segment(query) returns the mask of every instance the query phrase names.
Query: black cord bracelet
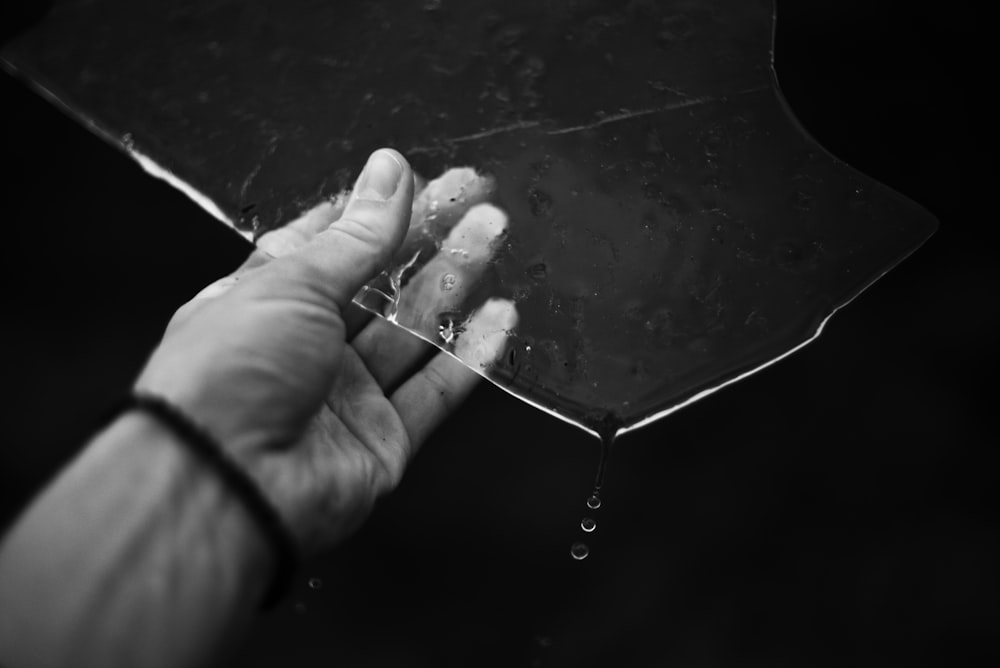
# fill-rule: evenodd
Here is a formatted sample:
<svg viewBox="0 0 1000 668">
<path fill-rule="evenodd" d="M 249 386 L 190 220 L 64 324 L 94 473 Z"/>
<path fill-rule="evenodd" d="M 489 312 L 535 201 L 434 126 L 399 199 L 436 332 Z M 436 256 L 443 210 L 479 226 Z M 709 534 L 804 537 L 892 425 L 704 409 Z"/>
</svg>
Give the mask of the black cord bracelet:
<svg viewBox="0 0 1000 668">
<path fill-rule="evenodd" d="M 218 474 L 229 488 L 243 503 L 273 549 L 275 560 L 274 575 L 262 601 L 262 609 L 266 610 L 274 608 L 290 587 L 299 559 L 296 542 L 276 510 L 248 474 L 230 458 L 211 436 L 176 407 L 161 397 L 145 393 L 133 393 L 120 402 L 108 416 L 104 424 L 109 424 L 122 414 L 135 410 L 146 412 L 168 427 Z"/>
</svg>

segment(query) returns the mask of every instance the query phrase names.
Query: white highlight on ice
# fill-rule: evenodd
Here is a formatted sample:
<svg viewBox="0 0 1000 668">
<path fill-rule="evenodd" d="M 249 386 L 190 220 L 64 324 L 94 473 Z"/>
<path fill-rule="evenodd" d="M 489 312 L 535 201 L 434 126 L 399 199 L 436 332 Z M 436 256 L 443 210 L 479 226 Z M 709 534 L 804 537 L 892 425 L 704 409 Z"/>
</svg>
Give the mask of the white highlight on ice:
<svg viewBox="0 0 1000 668">
<path fill-rule="evenodd" d="M 229 219 L 213 201 L 203 194 L 168 170 L 158 164 L 148 156 L 129 146 L 125 146 L 128 155 L 134 159 L 146 173 L 157 179 L 164 181 L 185 195 L 209 214 L 221 222 L 231 227 L 249 241 L 253 242 L 253 233 L 237 229 L 233 221 Z"/>
<path fill-rule="evenodd" d="M 619 437 L 629 432 L 648 425 L 714 393 L 732 384 L 740 381 L 780 361 L 801 349 L 818 338 L 829 321 L 837 312 L 848 305 L 891 270 L 896 264 L 881 273 L 861 289 L 855 295 L 837 307 L 821 321 L 815 332 L 808 338 L 792 348 L 754 368 L 714 386 L 701 391 L 685 400 L 662 411 L 651 415 L 633 424 L 618 430 L 614 436 Z"/>
<path fill-rule="evenodd" d="M 231 228 L 252 243 L 253 239 L 252 233 L 239 230 L 231 219 L 226 216 L 214 202 L 168 170 L 159 165 L 149 157 L 135 149 L 128 138 L 115 135 L 99 125 L 92 119 L 74 109 L 51 90 L 39 82 L 23 75 L 14 64 L 4 59 L 0 59 L 0 67 L 15 75 L 23 77 L 38 93 L 68 116 L 78 121 L 97 136 L 122 149 L 139 164 L 146 173 L 169 184 L 187 196 L 210 215 Z"/>
<path fill-rule="evenodd" d="M 616 430 L 615 439 L 637 429 L 647 426 L 720 390 L 759 372 L 791 355 L 817 339 L 830 319 L 840 310 L 848 305 L 897 265 L 895 263 L 872 280 L 849 299 L 837 307 L 825 317 L 811 336 L 783 353 L 743 373 L 697 393 L 688 398 L 661 411 L 648 416 L 637 422 Z M 546 413 L 586 432 L 600 440 L 602 436 L 596 431 L 552 409 L 542 405 L 528 397 L 516 393 L 500 381 L 489 376 L 486 369 L 472 369 L 497 387 L 520 400 Z"/>
</svg>

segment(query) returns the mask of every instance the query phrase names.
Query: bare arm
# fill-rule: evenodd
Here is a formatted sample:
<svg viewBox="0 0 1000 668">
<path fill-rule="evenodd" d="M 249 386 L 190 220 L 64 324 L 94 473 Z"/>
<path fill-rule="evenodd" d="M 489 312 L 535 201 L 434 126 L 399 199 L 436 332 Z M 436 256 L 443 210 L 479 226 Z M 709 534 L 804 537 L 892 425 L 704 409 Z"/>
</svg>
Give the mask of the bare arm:
<svg viewBox="0 0 1000 668">
<path fill-rule="evenodd" d="M 351 297 L 386 264 L 406 233 L 412 210 L 414 179 L 408 164 L 397 152 L 382 150 L 373 154 L 344 209 L 325 204 L 270 236 L 270 246 L 283 254 L 272 260 L 256 252 L 245 265 L 179 309 L 136 384 L 142 391 L 163 398 L 207 432 L 260 488 L 305 554 L 337 544 L 365 519 L 375 499 L 394 488 L 414 451 L 474 386 L 480 377 L 443 352 L 425 360 L 428 346 L 405 331 L 350 305 Z M 102 668 L 209 665 L 254 612 L 272 576 L 274 553 L 238 496 L 158 419 L 133 411 L 102 432 L 35 502 L 0 546 L 0 666 L 98 666 Z M 507 332 L 516 324 L 516 309 L 505 300 L 491 300 L 470 317 L 454 353 L 469 365 L 486 369 L 503 349 Z M 430 264 L 418 281 L 440 286 L 442 272 L 459 273 L 458 267 Z M 493 231 L 489 219 L 465 221 Z"/>
<path fill-rule="evenodd" d="M 248 619 L 269 580 L 272 557 L 247 512 L 214 474 L 167 429 L 145 414 L 128 413 L 108 428 L 59 476 L 14 528 L 0 554 L 0 661 L 11 666 L 209 666 L 218 651 Z"/>
</svg>

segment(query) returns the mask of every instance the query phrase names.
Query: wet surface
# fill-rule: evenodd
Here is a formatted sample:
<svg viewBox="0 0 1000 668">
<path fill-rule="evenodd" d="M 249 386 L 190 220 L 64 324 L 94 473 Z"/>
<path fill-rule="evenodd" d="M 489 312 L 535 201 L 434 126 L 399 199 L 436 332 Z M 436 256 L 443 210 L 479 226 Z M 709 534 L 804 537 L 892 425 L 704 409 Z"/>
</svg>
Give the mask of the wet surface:
<svg viewBox="0 0 1000 668">
<path fill-rule="evenodd" d="M 112 141 L 149 158 L 208 197 L 238 229 L 258 236 L 349 187 L 369 151 L 383 144 L 399 147 L 428 178 L 460 165 L 471 167 L 482 187 L 472 203 L 461 186 L 448 198 L 431 198 L 414 218 L 414 230 L 392 268 L 358 300 L 452 353 L 475 347 L 467 324 L 487 305 L 501 315 L 487 320 L 512 336 L 499 364 L 479 371 L 515 395 L 599 434 L 644 424 L 784 354 L 814 336 L 824 319 L 923 242 L 936 226 L 926 210 L 839 161 L 808 136 L 791 114 L 772 78 L 772 4 L 734 0 L 706 2 L 371 2 L 347 5 L 306 2 L 100 2 L 58 2 L 46 21 L 4 50 L 6 63 L 39 84 Z M 493 206 L 472 229 L 495 227 L 475 243 L 449 237 L 478 204 Z"/>
<path fill-rule="evenodd" d="M 44 24 L 6 48 L 6 59 L 116 141 L 123 138 L 211 198 L 240 228 L 258 233 L 278 226 L 353 182 L 354 172 L 373 148 L 389 143 L 413 158 L 418 170 L 432 176 L 453 165 L 457 147 L 519 130 L 541 129 L 546 134 L 572 133 L 665 108 L 679 108 L 769 84 L 770 10 L 767 3 L 718 0 L 708 3 L 676 2 L 405 2 L 390 0 L 356 3 L 281 2 L 222 0 L 207 2 L 154 0 L 140 5 L 124 0 L 64 0 L 55 4 Z M 493 157 L 480 148 L 472 153 L 477 165 Z"/>
<path fill-rule="evenodd" d="M 980 388 L 998 366 L 992 153 L 984 149 L 982 131 L 996 121 L 983 99 L 991 41 L 966 32 L 977 7 L 907 5 L 804 1 L 781 4 L 776 68 L 791 105 L 820 142 L 845 160 L 926 204 L 943 222 L 935 238 L 831 320 L 819 341 L 743 382 L 619 440 L 597 512 L 585 507 L 599 453 L 596 440 L 484 383 L 425 446 L 397 489 L 350 542 L 306 565 L 281 610 L 257 618 L 228 663 L 233 666 L 565 667 L 736 666 L 997 666 L 1000 584 L 993 400 Z M 244 260 L 249 247 L 171 188 L 154 180 L 11 78 L 0 77 L 1 136 L 7 164 L 4 227 L 4 392 L 7 447 L 0 448 L 0 516 L 4 525 L 80 447 L 100 415 L 128 389 L 175 307 Z M 572 561 L 569 546 L 581 539 L 592 548 L 586 561 Z M 587 515 L 600 525 L 592 535 L 578 526 Z"/>
</svg>

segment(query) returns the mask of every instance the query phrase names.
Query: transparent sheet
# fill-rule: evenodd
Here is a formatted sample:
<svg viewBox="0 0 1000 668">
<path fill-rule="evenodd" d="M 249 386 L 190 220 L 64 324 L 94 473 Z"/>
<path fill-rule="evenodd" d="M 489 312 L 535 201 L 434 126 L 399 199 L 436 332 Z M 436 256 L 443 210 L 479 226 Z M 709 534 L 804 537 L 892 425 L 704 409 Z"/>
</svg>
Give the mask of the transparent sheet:
<svg viewBox="0 0 1000 668">
<path fill-rule="evenodd" d="M 168 179 L 247 237 L 256 239 L 348 189 L 370 150 L 394 145 L 426 176 L 441 175 L 417 199 L 411 232 L 390 269 L 355 300 L 456 355 L 510 393 L 590 431 L 606 437 L 650 422 L 787 354 L 815 337 L 828 317 L 922 243 L 935 230 L 935 220 L 921 207 L 827 154 L 798 124 L 779 92 L 772 65 L 773 3 L 747 0 L 521 1 L 327 2 L 69 0 L 57 3 L 45 21 L 4 48 L 3 63 L 157 175 Z M 475 353 L 484 339 L 509 336 L 502 357 L 489 365 Z"/>
</svg>

